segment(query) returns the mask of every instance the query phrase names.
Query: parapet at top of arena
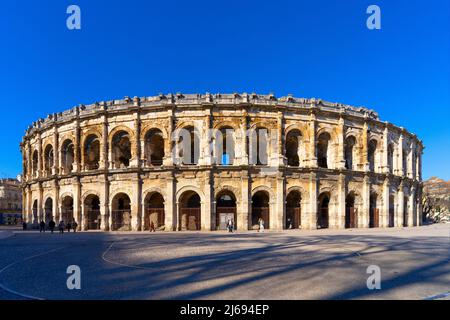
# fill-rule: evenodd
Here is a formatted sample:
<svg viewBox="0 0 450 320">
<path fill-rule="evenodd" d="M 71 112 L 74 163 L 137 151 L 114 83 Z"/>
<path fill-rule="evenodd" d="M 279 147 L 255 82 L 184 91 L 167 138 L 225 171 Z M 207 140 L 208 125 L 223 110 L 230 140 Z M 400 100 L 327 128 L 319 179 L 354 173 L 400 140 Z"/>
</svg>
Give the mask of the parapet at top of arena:
<svg viewBox="0 0 450 320">
<path fill-rule="evenodd" d="M 98 112 L 111 111 L 119 111 L 131 107 L 145 107 L 193 105 L 244 105 L 267 106 L 282 106 L 307 109 L 317 109 L 371 119 L 379 121 L 378 113 L 373 110 L 363 107 L 356 107 L 340 103 L 335 103 L 313 98 L 297 98 L 290 95 L 278 98 L 273 94 L 262 95 L 254 93 L 212 94 L 208 93 L 204 94 L 195 94 L 169 93 L 156 96 L 144 97 L 135 97 L 131 98 L 127 96 L 122 99 L 98 102 L 88 105 L 81 104 L 65 111 L 48 115 L 46 119 L 40 119 L 32 124 L 26 131 L 27 135 L 33 132 L 33 129 L 37 129 L 42 128 L 57 121 L 66 121 L 77 117 L 89 116 Z"/>
</svg>

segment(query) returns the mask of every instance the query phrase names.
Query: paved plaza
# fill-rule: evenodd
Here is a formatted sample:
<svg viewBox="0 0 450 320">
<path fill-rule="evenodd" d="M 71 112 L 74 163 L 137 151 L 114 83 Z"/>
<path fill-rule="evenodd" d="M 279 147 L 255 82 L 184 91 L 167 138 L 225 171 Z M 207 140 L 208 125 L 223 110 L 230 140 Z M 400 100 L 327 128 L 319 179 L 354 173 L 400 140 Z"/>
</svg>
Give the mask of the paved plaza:
<svg viewBox="0 0 450 320">
<path fill-rule="evenodd" d="M 444 224 L 410 228 L 334 230 L 318 230 L 312 231 L 290 230 L 279 232 L 240 232 L 233 234 L 222 232 L 128 233 L 105 233 L 95 232 L 60 234 L 13 231 L 0 231 L 0 299 L 238 299 L 449 299 L 450 285 L 450 225 Z M 66 283 L 69 276 L 66 271 L 69 265 L 78 265 L 81 270 L 81 290 L 68 290 Z M 381 268 L 381 290 L 369 290 L 366 283 L 369 276 L 367 269 L 371 264 Z"/>
</svg>

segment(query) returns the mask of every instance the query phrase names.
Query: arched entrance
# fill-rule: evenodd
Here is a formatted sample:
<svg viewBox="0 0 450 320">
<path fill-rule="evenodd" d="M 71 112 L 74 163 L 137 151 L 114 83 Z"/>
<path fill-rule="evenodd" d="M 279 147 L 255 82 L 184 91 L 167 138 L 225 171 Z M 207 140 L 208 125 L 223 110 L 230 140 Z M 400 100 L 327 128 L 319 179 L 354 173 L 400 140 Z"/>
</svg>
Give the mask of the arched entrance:
<svg viewBox="0 0 450 320">
<path fill-rule="evenodd" d="M 355 207 L 355 193 L 351 192 L 347 195 L 346 200 L 346 205 L 345 224 L 345 228 L 357 228 L 358 223 L 357 218 L 358 217 L 357 210 Z"/>
<path fill-rule="evenodd" d="M 150 226 L 152 221 L 156 229 L 163 228 L 165 224 L 164 198 L 160 193 L 156 192 L 147 195 L 144 202 L 145 204 L 144 219 L 144 223 L 143 230 L 150 230 Z"/>
<path fill-rule="evenodd" d="M 45 215 L 45 223 L 49 224 L 48 223 L 52 220 L 53 220 L 53 200 L 50 198 L 48 198 L 45 203 L 44 211 Z"/>
<path fill-rule="evenodd" d="M 84 204 L 84 219 L 88 221 L 86 221 L 87 230 L 96 230 L 100 229 L 101 222 L 100 203 L 99 197 L 95 195 L 90 195 L 85 199 Z"/>
<path fill-rule="evenodd" d="M 285 229 L 295 229 L 301 227 L 301 195 L 299 191 L 294 190 L 290 192 L 286 198 L 286 214 Z"/>
<path fill-rule="evenodd" d="M 69 196 L 65 196 L 62 201 L 61 212 L 61 220 L 65 222 L 65 223 L 72 222 L 74 221 L 73 212 L 73 198 Z"/>
<path fill-rule="evenodd" d="M 236 199 L 233 193 L 229 191 L 226 191 L 219 193 L 216 199 L 216 228 L 219 230 L 227 230 L 227 224 L 230 219 L 233 221 L 234 229 L 237 229 L 237 224 Z"/>
<path fill-rule="evenodd" d="M 252 197 L 252 229 L 258 229 L 260 217 L 263 221 L 265 230 L 270 228 L 270 222 L 269 195 L 266 191 L 257 191 Z"/>
<path fill-rule="evenodd" d="M 132 226 L 131 203 L 130 199 L 128 195 L 124 193 L 119 193 L 113 198 L 112 203 L 112 224 L 111 229 L 114 231 L 132 231 Z"/>
<path fill-rule="evenodd" d="M 377 194 L 373 193 L 370 196 L 370 202 L 369 221 L 369 228 L 375 228 L 379 227 L 379 210 L 377 207 L 377 198 L 378 198 Z"/>
<path fill-rule="evenodd" d="M 321 193 L 318 199 L 317 225 L 317 228 L 320 229 L 328 228 L 329 226 L 329 209 L 330 195 L 327 193 Z"/>
<path fill-rule="evenodd" d="M 186 191 L 180 198 L 180 219 L 179 223 L 181 231 L 189 230 L 190 231 L 196 231 L 201 229 L 201 203 L 200 196 L 196 192 L 192 191 Z"/>
</svg>

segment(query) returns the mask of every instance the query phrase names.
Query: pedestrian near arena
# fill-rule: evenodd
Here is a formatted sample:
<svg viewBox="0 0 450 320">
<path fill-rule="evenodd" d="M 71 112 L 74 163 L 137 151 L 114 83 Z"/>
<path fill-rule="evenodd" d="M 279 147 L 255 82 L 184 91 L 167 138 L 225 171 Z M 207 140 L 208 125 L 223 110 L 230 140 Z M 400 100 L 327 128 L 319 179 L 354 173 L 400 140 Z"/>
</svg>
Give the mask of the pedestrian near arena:
<svg viewBox="0 0 450 320">
<path fill-rule="evenodd" d="M 153 221 L 150 223 L 150 232 L 156 232 L 155 225 Z"/>
<path fill-rule="evenodd" d="M 71 223 L 69 221 L 66 226 L 67 231 L 69 234 L 72 227 Z"/>
<path fill-rule="evenodd" d="M 75 233 L 76 233 L 78 225 L 76 221 L 73 221 L 72 226 L 74 234 Z"/>
<path fill-rule="evenodd" d="M 64 221 L 60 221 L 59 226 L 59 230 L 61 235 L 62 234 L 64 233 L 65 225 Z"/>
<path fill-rule="evenodd" d="M 52 234 L 54 233 L 54 229 L 56 225 L 55 221 L 53 221 L 53 218 L 49 223 L 49 228 Z"/>
<path fill-rule="evenodd" d="M 40 233 L 44 232 L 45 234 L 45 228 L 46 226 L 44 221 L 42 219 L 39 225 L 40 229 L 39 227 Z"/>
</svg>

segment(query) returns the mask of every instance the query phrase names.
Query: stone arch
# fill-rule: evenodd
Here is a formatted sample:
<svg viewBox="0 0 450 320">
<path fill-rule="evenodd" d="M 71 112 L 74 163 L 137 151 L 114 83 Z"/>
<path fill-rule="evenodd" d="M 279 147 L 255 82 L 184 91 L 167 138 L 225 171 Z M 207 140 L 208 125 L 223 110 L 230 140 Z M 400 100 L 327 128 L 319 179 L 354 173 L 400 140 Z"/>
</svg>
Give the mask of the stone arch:
<svg viewBox="0 0 450 320">
<path fill-rule="evenodd" d="M 214 159 L 214 163 L 218 165 L 233 165 L 235 158 L 235 153 L 237 138 L 237 131 L 233 125 L 228 125 L 227 122 L 222 122 L 212 129 L 211 136 L 211 143 Z"/>
<path fill-rule="evenodd" d="M 132 231 L 132 219 L 133 221 L 132 212 L 132 197 L 128 196 L 130 195 L 124 191 L 119 191 L 114 194 L 111 198 L 111 203 L 110 201 L 111 209 L 112 221 L 111 230 L 116 231 Z"/>
<path fill-rule="evenodd" d="M 51 143 L 47 143 L 43 149 L 44 151 L 43 155 L 44 171 L 46 176 L 49 176 L 53 174 L 53 168 L 55 164 L 55 157 L 54 148 L 52 144 Z"/>
<path fill-rule="evenodd" d="M 157 188 L 150 188 L 145 194 L 143 202 L 143 212 L 144 218 L 142 228 L 143 231 L 152 229 L 151 226 L 155 229 L 165 229 L 165 205 L 166 199 L 163 193 Z"/>
<path fill-rule="evenodd" d="M 335 166 L 334 163 L 336 155 L 336 145 L 335 140 L 333 137 L 333 133 L 327 128 L 323 128 L 317 132 L 316 147 L 316 155 L 319 167 L 323 168 L 334 169 Z"/>
<path fill-rule="evenodd" d="M 95 130 L 90 130 L 82 137 L 81 148 L 81 162 L 85 170 L 95 170 L 99 168 L 100 161 L 102 152 L 101 151 L 103 146 L 102 139 L 102 135 L 98 134 Z"/>
<path fill-rule="evenodd" d="M 258 229 L 261 231 L 261 227 L 260 221 L 262 221 L 264 228 L 270 228 L 270 215 L 273 210 L 273 205 L 270 201 L 271 197 L 270 196 L 270 191 L 266 190 L 269 188 L 262 188 L 258 187 L 253 190 L 251 200 L 251 215 L 250 219 L 251 223 L 251 229 Z"/>
<path fill-rule="evenodd" d="M 177 202 L 179 209 L 179 229 L 182 230 L 197 231 L 201 230 L 201 214 L 203 207 L 203 203 L 201 194 L 196 191 L 192 188 L 189 188 L 180 193 L 177 197 L 178 201 Z"/>
<path fill-rule="evenodd" d="M 344 141 L 344 150 L 345 164 L 345 168 L 349 170 L 355 170 L 357 167 L 357 158 L 358 160 L 357 147 L 358 141 L 356 136 L 352 134 L 347 134 Z"/>
<path fill-rule="evenodd" d="M 133 149 L 134 141 L 134 133 L 130 133 L 130 131 L 122 126 L 120 126 L 113 129 L 110 135 L 109 143 L 110 153 L 110 160 L 113 165 L 113 169 L 125 168 L 129 167 L 134 156 L 134 147 Z"/>
<path fill-rule="evenodd" d="M 236 229 L 237 223 L 237 218 L 238 196 L 229 188 L 223 188 L 215 193 L 214 201 L 215 205 L 215 221 L 216 229 L 221 230 L 226 230 L 228 225 L 228 221 L 230 220 L 232 221 L 233 229 Z"/>
<path fill-rule="evenodd" d="M 302 199 L 304 196 L 299 190 L 299 188 L 291 188 L 286 194 L 286 201 L 285 199 L 286 207 L 286 214 L 284 224 L 284 229 L 295 229 L 300 228 L 301 224 L 301 215 Z"/>
<path fill-rule="evenodd" d="M 156 126 L 152 123 L 152 124 L 145 125 L 141 130 L 141 134 L 140 138 L 141 140 L 145 140 L 146 135 L 152 130 L 158 129 L 157 130 L 161 131 L 162 135 L 162 136 L 164 139 L 165 140 L 169 138 L 169 136 L 166 128 L 163 126 L 160 127 Z"/>
<path fill-rule="evenodd" d="M 241 202 L 241 193 L 240 189 L 234 187 L 230 185 L 224 185 L 216 188 L 215 189 L 214 198 L 218 198 L 216 197 L 222 192 L 230 192 L 234 194 L 236 198 L 236 202 L 238 206 Z"/>
<path fill-rule="evenodd" d="M 205 203 L 205 196 L 203 192 L 201 191 L 199 187 L 192 185 L 188 185 L 181 187 L 176 193 L 177 204 L 178 203 L 179 203 L 181 195 L 187 191 L 193 191 L 200 195 L 201 202 L 202 204 Z"/>
<path fill-rule="evenodd" d="M 110 145 L 111 146 L 113 138 L 118 132 L 123 131 L 127 132 L 130 137 L 130 140 L 133 141 L 135 137 L 135 135 L 134 131 L 129 128 L 128 126 L 122 124 L 120 125 L 114 126 L 110 131 L 108 135 L 108 141 Z"/>
<path fill-rule="evenodd" d="M 70 138 L 63 138 L 61 143 L 59 152 L 60 156 L 60 167 L 61 169 L 63 174 L 67 174 L 72 172 L 73 170 L 73 165 L 75 161 L 75 146 L 72 139 Z"/>
<path fill-rule="evenodd" d="M 296 128 L 293 128 L 287 132 L 284 141 L 284 154 L 286 158 L 288 166 L 298 167 L 302 165 L 305 159 L 307 159 L 306 154 L 306 148 L 302 131 Z"/>
<path fill-rule="evenodd" d="M 200 158 L 201 152 L 201 141 L 202 137 L 201 132 L 201 127 L 191 122 L 183 122 L 184 125 L 180 124 L 177 127 L 172 136 L 175 148 L 175 156 L 176 160 L 179 164 L 192 165 L 197 165 Z"/>
<path fill-rule="evenodd" d="M 295 123 L 287 126 L 284 130 L 284 137 L 286 138 L 290 131 L 295 130 L 301 131 L 300 132 L 302 136 L 305 140 L 309 140 L 309 132 L 306 125 L 302 125 L 297 123 Z"/>
<path fill-rule="evenodd" d="M 71 193 L 64 193 L 64 194 L 60 196 L 60 220 L 64 221 L 66 223 L 70 223 L 74 221 L 74 199 Z"/>
<path fill-rule="evenodd" d="M 379 209 L 381 200 L 378 193 L 374 191 L 370 191 L 369 204 L 369 228 L 375 228 L 379 227 Z"/>
<path fill-rule="evenodd" d="M 101 225 L 101 200 L 99 193 L 94 191 L 88 191 L 83 194 L 82 198 L 83 226 L 83 230 L 96 230 L 100 229 Z"/>
<path fill-rule="evenodd" d="M 160 166 L 163 164 L 163 160 L 165 156 L 165 145 L 166 141 L 165 140 L 163 131 L 158 128 L 152 128 L 148 130 L 144 136 L 144 144 L 143 153 L 145 164 L 148 166 Z"/>
<path fill-rule="evenodd" d="M 317 229 L 327 229 L 329 226 L 330 210 L 329 210 L 331 199 L 331 193 L 327 191 L 324 191 L 319 193 L 317 207 L 318 205 L 317 212 Z"/>
<path fill-rule="evenodd" d="M 344 228 L 357 228 L 359 223 L 359 216 L 360 210 L 362 213 L 362 198 L 359 193 L 355 190 L 349 190 L 346 196 L 345 201 L 345 223 Z"/>
<path fill-rule="evenodd" d="M 45 198 L 44 205 L 44 220 L 47 225 L 51 220 L 55 219 L 54 218 L 53 213 L 54 202 L 52 197 L 49 196 Z"/>
</svg>

